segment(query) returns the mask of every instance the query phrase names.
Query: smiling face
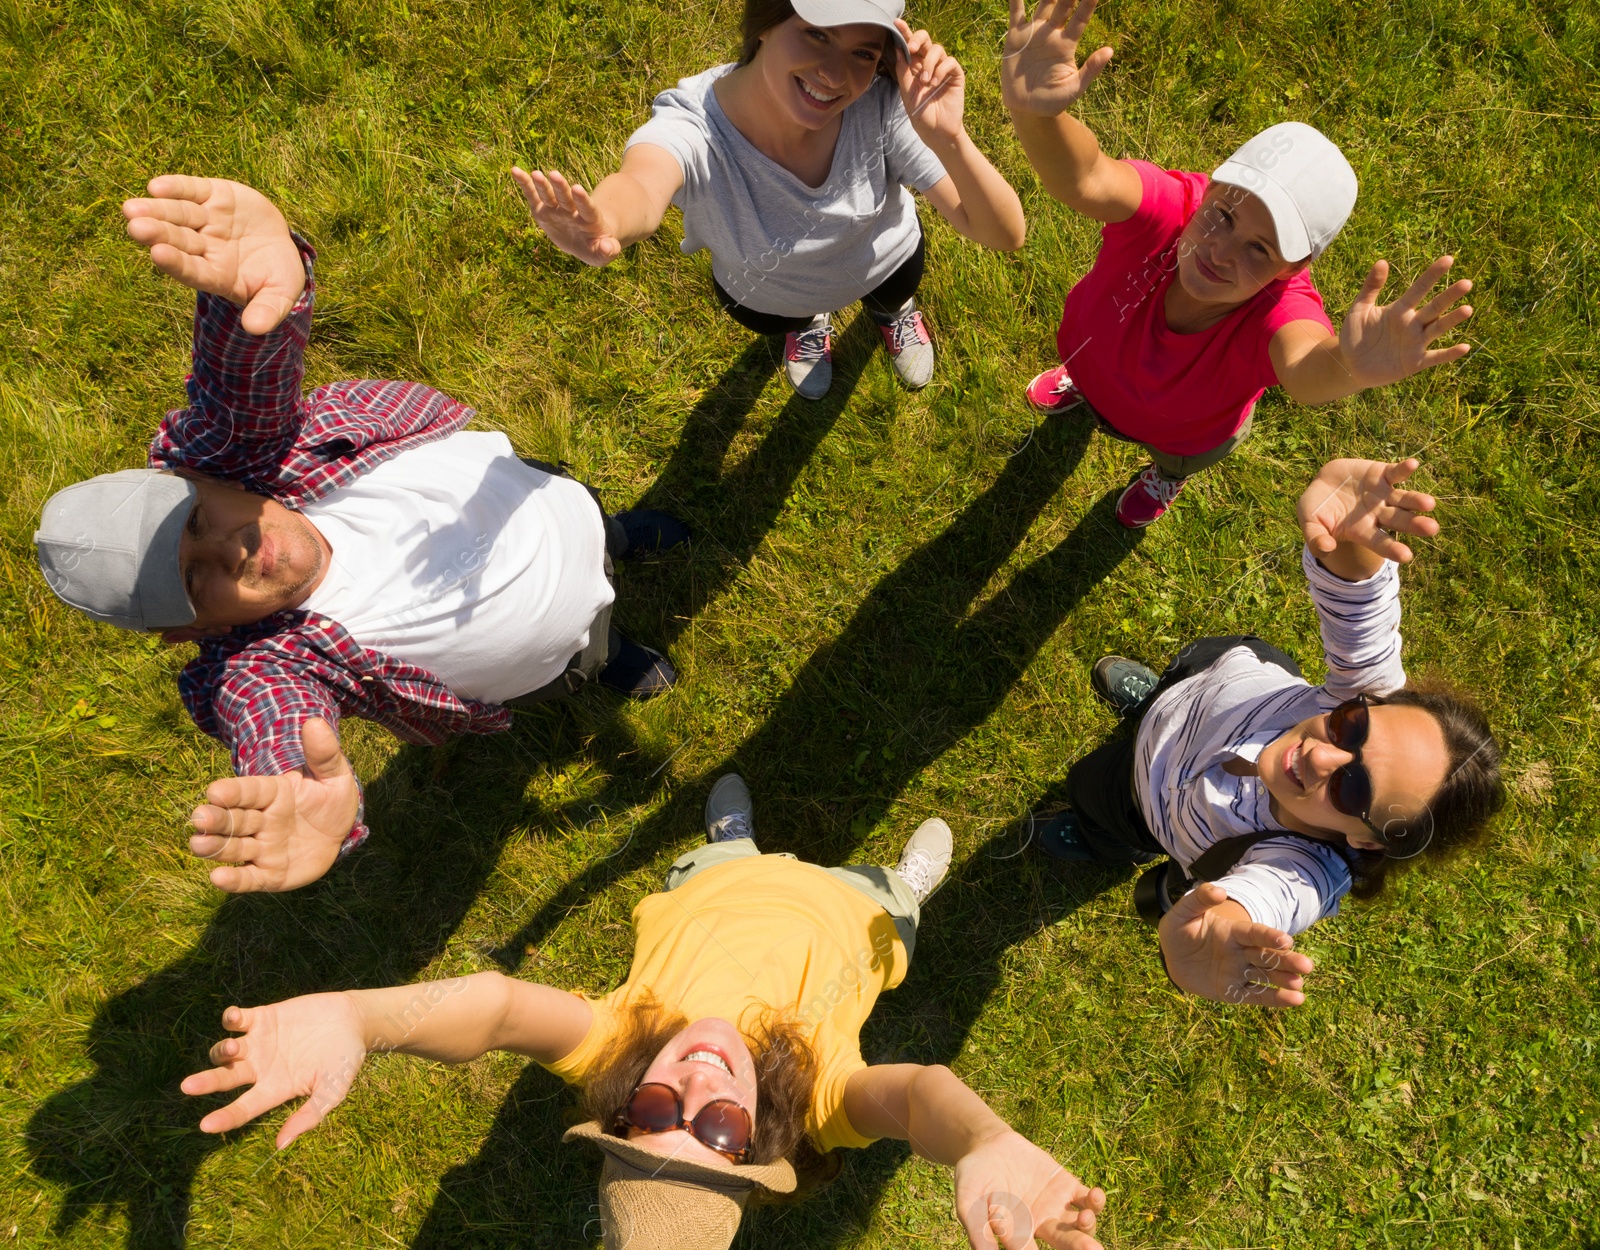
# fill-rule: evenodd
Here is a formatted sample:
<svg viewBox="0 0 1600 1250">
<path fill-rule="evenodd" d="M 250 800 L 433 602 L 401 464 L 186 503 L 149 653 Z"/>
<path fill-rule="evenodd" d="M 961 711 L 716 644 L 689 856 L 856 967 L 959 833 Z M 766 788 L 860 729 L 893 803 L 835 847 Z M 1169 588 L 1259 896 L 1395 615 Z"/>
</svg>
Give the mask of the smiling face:
<svg viewBox="0 0 1600 1250">
<path fill-rule="evenodd" d="M 1286 262 L 1279 251 L 1276 228 L 1267 207 L 1253 194 L 1228 184 L 1212 183 L 1202 204 L 1182 230 L 1178 252 L 1178 279 L 1186 295 L 1203 304 L 1242 305 L 1275 279 L 1288 277 L 1305 268 L 1309 261 Z"/>
<path fill-rule="evenodd" d="M 861 23 L 819 28 L 794 15 L 760 35 L 760 49 L 750 64 L 766 93 L 783 116 L 807 129 L 818 130 L 836 118 L 871 86 L 890 35 L 882 27 Z"/>
<path fill-rule="evenodd" d="M 1289 828 L 1330 841 L 1343 841 L 1362 851 L 1384 849 L 1360 818 L 1339 812 L 1328 798 L 1328 781 L 1334 771 L 1357 757 L 1331 743 L 1327 714 L 1306 719 L 1265 747 L 1257 761 L 1258 774 L 1272 796 L 1274 814 Z M 1410 821 L 1419 815 L 1447 777 L 1450 756 L 1439 722 L 1423 708 L 1375 704 L 1369 708 L 1370 728 L 1359 755 L 1373 782 L 1372 823 L 1380 828 L 1391 820 Z"/>
<path fill-rule="evenodd" d="M 640 1080 L 640 1084 L 657 1083 L 676 1088 L 683 1103 L 683 1119 L 690 1122 L 706 1104 L 723 1098 L 744 1107 L 754 1125 L 757 1111 L 757 1084 L 754 1063 L 748 1045 L 733 1024 L 716 1016 L 693 1021 L 664 1045 Z M 715 1165 L 728 1165 L 729 1158 L 699 1141 L 685 1129 L 650 1135 L 630 1127 L 629 1138 L 654 1153 Z"/>
<path fill-rule="evenodd" d="M 262 495 L 251 493 L 230 482 L 194 477 L 197 496 L 179 544 L 179 561 L 185 588 L 198 617 L 192 625 L 168 634 L 169 639 L 180 640 L 258 621 L 275 612 L 299 605 L 321 579 L 329 554 L 325 541 L 305 517 Z"/>
</svg>

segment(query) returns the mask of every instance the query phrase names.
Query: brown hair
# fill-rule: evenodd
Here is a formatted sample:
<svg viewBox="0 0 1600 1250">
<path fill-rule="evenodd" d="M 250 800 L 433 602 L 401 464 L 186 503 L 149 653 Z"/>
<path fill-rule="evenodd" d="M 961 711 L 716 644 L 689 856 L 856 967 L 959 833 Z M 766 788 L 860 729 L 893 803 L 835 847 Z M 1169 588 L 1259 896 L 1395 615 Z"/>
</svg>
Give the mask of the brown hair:
<svg viewBox="0 0 1600 1250">
<path fill-rule="evenodd" d="M 758 52 L 762 35 L 796 14 L 790 0 L 746 0 L 741 23 L 741 50 L 737 64 L 742 66 L 751 62 Z M 886 35 L 884 53 L 879 63 L 878 73 L 892 78 L 896 48 L 894 40 Z"/>
<path fill-rule="evenodd" d="M 793 1195 L 772 1195 L 760 1190 L 756 1201 L 784 1202 L 798 1200 L 823 1187 L 836 1176 L 842 1164 L 837 1151 L 818 1152 L 805 1130 L 817 1074 L 817 1057 L 798 1025 L 769 1010 L 748 1030 L 741 1026 L 753 1058 L 758 1092 L 756 1120 L 749 1162 L 762 1165 L 786 1158 L 794 1168 L 799 1182 Z M 602 1062 L 585 1078 L 581 1107 L 584 1117 L 596 1121 L 606 1133 L 626 1136 L 618 1121 L 625 1104 L 665 1044 L 691 1022 L 648 995 L 630 1007 L 626 1020 Z"/>
<path fill-rule="evenodd" d="M 1418 857 L 1442 860 L 1481 837 L 1491 817 L 1503 806 L 1505 793 L 1500 771 L 1501 750 L 1482 711 L 1470 698 L 1442 681 L 1431 679 L 1413 683 L 1381 700 L 1385 705 L 1416 707 L 1428 712 L 1441 727 L 1448 755 L 1447 777 L 1426 805 L 1432 838 Z M 1392 858 L 1381 852 L 1353 852 L 1354 898 L 1375 899 L 1383 890 L 1390 871 L 1414 861 Z"/>
</svg>

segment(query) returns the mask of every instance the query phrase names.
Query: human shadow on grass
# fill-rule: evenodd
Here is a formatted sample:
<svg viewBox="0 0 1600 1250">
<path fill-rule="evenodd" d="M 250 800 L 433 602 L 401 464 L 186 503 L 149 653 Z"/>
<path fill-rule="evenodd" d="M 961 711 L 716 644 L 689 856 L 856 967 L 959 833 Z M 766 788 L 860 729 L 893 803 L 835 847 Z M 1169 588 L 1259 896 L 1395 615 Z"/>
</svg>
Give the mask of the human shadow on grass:
<svg viewBox="0 0 1600 1250">
<path fill-rule="evenodd" d="M 919 773 L 993 714 L 1063 619 L 1139 544 L 1141 531 L 1126 531 L 1115 522 L 1115 491 L 1099 500 L 1056 547 L 1033 561 L 978 609 L 971 608 L 1080 459 L 1092 430 L 1069 413 L 1047 419 L 992 483 L 949 526 L 875 584 L 839 636 L 812 654 L 764 724 L 696 783 L 680 787 L 635 829 L 626 845 L 577 874 L 504 943 L 496 957 L 510 970 L 576 906 L 698 827 L 703 784 L 722 772 L 737 771 L 750 781 L 765 845 L 823 863 L 841 863 Z"/>
<path fill-rule="evenodd" d="M 87 1049 L 96 1073 L 49 1098 L 31 1118 L 26 1136 L 35 1174 L 67 1188 L 56 1232 L 65 1233 L 98 1208 L 122 1208 L 128 1217 L 127 1244 L 139 1250 L 184 1246 L 188 1240 L 192 1181 L 202 1161 L 228 1139 L 202 1135 L 195 1126 L 207 1106 L 178 1092 L 179 1079 L 202 1066 L 226 1005 L 263 1003 L 306 992 L 410 982 L 438 955 L 483 887 L 508 837 L 530 824 L 554 826 L 563 813 L 546 812 L 525 798 L 529 777 L 540 763 L 605 752 L 624 758 L 634 746 L 617 718 L 606 714 L 607 692 L 592 692 L 577 707 L 557 704 L 519 713 L 511 734 L 457 739 L 440 749 L 403 748 L 367 790 L 375 839 L 314 886 L 283 895 L 243 896 L 224 900 L 192 951 L 101 1006 L 88 1030 Z M 793 482 L 844 406 L 876 339 L 865 319 L 841 340 L 834 391 L 818 404 L 792 397 L 750 458 L 726 475 L 720 463 L 770 377 L 773 353 L 764 341 L 751 344 L 688 416 L 678 448 L 652 491 L 637 506 L 665 506 L 706 493 L 707 505 L 690 510 L 702 547 L 712 552 L 693 577 L 679 576 L 676 595 L 637 595 L 624 615 L 660 606 L 666 623 L 680 625 L 737 575 L 782 509 Z M 620 768 L 610 798 L 645 803 L 662 781 Z"/>
<path fill-rule="evenodd" d="M 190 952 L 101 1005 L 87 1032 L 86 1049 L 95 1073 L 48 1098 L 30 1119 L 25 1138 L 36 1176 L 65 1187 L 55 1233 L 64 1234 L 101 1207 L 121 1208 L 127 1215 L 129 1248 L 153 1250 L 184 1246 L 190 1234 L 191 1183 L 203 1160 L 230 1140 L 198 1132 L 197 1120 L 220 1100 L 187 1098 L 177 1087 L 182 1077 L 205 1066 L 206 1048 L 221 1036 L 220 1014 L 228 1004 L 257 1004 L 303 993 L 410 981 L 440 953 L 494 869 L 502 845 L 517 825 L 474 820 L 474 836 L 464 836 L 456 796 L 430 779 L 434 757 L 426 748 L 406 747 L 367 790 L 370 813 L 384 833 L 367 848 L 317 883 L 287 894 L 242 895 L 224 899 Z M 474 797 L 487 808 L 516 809 L 522 795 L 499 790 L 493 775 L 477 777 Z M 142 904 L 136 889 L 122 905 L 137 910 Z"/>
<path fill-rule="evenodd" d="M 1013 947 L 1127 878 L 1129 871 L 1042 862 L 1014 827 L 997 833 L 953 870 L 950 878 L 924 911 L 915 957 L 905 984 L 882 998 L 863 1035 L 863 1053 L 869 1063 L 953 1063 L 961 1053 L 978 1017 L 1000 983 L 1003 960 Z M 576 1117 L 576 1095 L 532 1063 L 507 1096 L 477 1156 L 445 1174 L 436 1200 L 411 1244 L 413 1250 L 474 1250 L 478 1248 L 566 1246 L 599 1239 L 595 1187 L 600 1169 L 600 1156 L 588 1148 L 560 1144 L 561 1133 Z M 865 1150 L 845 1151 L 845 1168 L 835 1184 L 801 1205 L 750 1210 L 733 1245 L 744 1248 L 799 1245 L 817 1249 L 847 1245 L 865 1230 L 891 1179 L 910 1156 L 907 1144 L 887 1140 Z"/>
</svg>

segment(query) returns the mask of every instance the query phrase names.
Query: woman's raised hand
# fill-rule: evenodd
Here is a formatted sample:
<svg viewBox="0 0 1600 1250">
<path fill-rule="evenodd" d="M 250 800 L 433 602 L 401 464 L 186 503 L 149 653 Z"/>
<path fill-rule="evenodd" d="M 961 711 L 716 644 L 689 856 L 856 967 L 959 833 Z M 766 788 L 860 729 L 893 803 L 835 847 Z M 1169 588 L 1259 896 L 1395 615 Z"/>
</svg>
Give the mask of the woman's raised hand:
<svg viewBox="0 0 1600 1250">
<path fill-rule="evenodd" d="M 1057 1250 L 1100 1250 L 1100 1244 L 1093 1236 L 1097 1214 L 1104 1209 L 1106 1197 L 1102 1189 L 1090 1189 L 1045 1151 L 1010 1128 L 986 1138 L 954 1165 L 956 1212 L 974 1250 L 1033 1250 L 1037 1247 L 1051 1247 Z"/>
<path fill-rule="evenodd" d="M 1010 0 L 1010 23 L 1001 60 L 1002 97 L 1007 110 L 1050 116 L 1060 114 L 1076 102 L 1110 62 L 1114 53 L 1109 46 L 1100 47 L 1078 66 L 1077 47 L 1098 0 L 1040 0 L 1031 20 L 1026 11 L 1026 0 Z"/>
<path fill-rule="evenodd" d="M 281 1150 L 303 1133 L 317 1125 L 346 1095 L 366 1055 L 363 1025 L 355 1002 L 345 993 L 323 993 L 249 1009 L 231 1006 L 222 1014 L 223 1027 L 242 1036 L 223 1039 L 210 1048 L 209 1057 L 216 1067 L 190 1075 L 180 1085 L 184 1093 L 197 1096 L 227 1091 L 246 1084 L 253 1087 L 226 1106 L 204 1116 L 199 1127 L 210 1134 L 230 1131 L 295 1097 L 308 1099 L 281 1126 L 274 1144 Z"/>
<path fill-rule="evenodd" d="M 592 266 L 603 267 L 621 254 L 622 246 L 613 224 L 580 184 L 570 183 L 556 170 L 528 172 L 514 166 L 511 173 L 527 203 L 535 221 L 559 249 Z"/>
<path fill-rule="evenodd" d="M 1412 559 L 1412 551 L 1395 536 L 1401 532 L 1430 538 L 1440 532 L 1437 520 L 1424 514 L 1436 508 L 1436 498 L 1426 493 L 1398 488 L 1419 468 L 1419 461 L 1414 458 L 1395 463 L 1356 459 L 1338 459 L 1328 462 L 1298 499 L 1297 514 L 1306 543 L 1316 557 L 1331 555 L 1342 542 L 1362 547 L 1404 565 Z"/>
<path fill-rule="evenodd" d="M 1340 355 L 1363 390 L 1400 381 L 1433 366 L 1458 360 L 1470 352 L 1470 345 L 1460 342 L 1444 348 L 1429 348 L 1432 342 L 1456 329 L 1472 315 L 1472 306 L 1456 304 L 1472 290 L 1471 280 L 1459 279 L 1429 299 L 1430 290 L 1446 277 L 1454 262 L 1451 255 L 1439 256 L 1395 302 L 1380 306 L 1377 301 L 1391 270 L 1386 260 L 1376 261 L 1339 330 Z"/>
<path fill-rule="evenodd" d="M 962 133 L 963 121 L 965 73 L 958 61 L 947 53 L 943 46 L 934 42 L 926 29 L 913 31 L 904 20 L 896 19 L 896 26 L 907 42 L 908 56 L 895 58 L 895 73 L 906 112 L 919 137 L 931 145 L 938 140 L 953 141 Z"/>
</svg>

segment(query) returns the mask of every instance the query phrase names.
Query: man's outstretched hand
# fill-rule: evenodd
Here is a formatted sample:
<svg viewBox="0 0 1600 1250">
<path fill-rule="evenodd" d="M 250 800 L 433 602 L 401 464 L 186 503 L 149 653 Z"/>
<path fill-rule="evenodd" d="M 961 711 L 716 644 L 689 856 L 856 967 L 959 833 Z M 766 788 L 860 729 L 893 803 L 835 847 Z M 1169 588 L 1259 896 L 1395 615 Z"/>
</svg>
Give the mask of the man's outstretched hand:
<svg viewBox="0 0 1600 1250">
<path fill-rule="evenodd" d="M 305 268 L 283 215 L 263 194 L 233 181 L 165 174 L 148 183 L 149 198 L 129 199 L 122 205 L 132 239 L 149 248 L 152 261 L 161 271 L 198 290 L 220 296 L 243 308 L 240 323 L 249 334 L 266 334 L 282 322 L 305 290 Z"/>
<path fill-rule="evenodd" d="M 1169 977 L 1180 989 L 1221 1002 L 1279 1007 L 1299 1006 L 1304 1002 L 1303 977 L 1314 969 L 1311 959 L 1293 951 L 1293 938 L 1284 932 L 1252 921 L 1245 909 L 1214 883 L 1203 883 L 1188 893 L 1160 920 L 1159 938 Z"/>
<path fill-rule="evenodd" d="M 301 735 L 305 764 L 300 770 L 280 775 L 236 777 L 213 782 L 206 791 L 206 804 L 196 807 L 190 819 L 198 832 L 190 838 L 190 850 L 199 857 L 221 862 L 209 875 L 212 883 L 226 892 L 288 891 L 319 879 L 333 863 L 360 810 L 360 790 L 348 760 L 343 756 L 336 734 L 325 721 L 314 717 L 303 724 Z"/>
</svg>

